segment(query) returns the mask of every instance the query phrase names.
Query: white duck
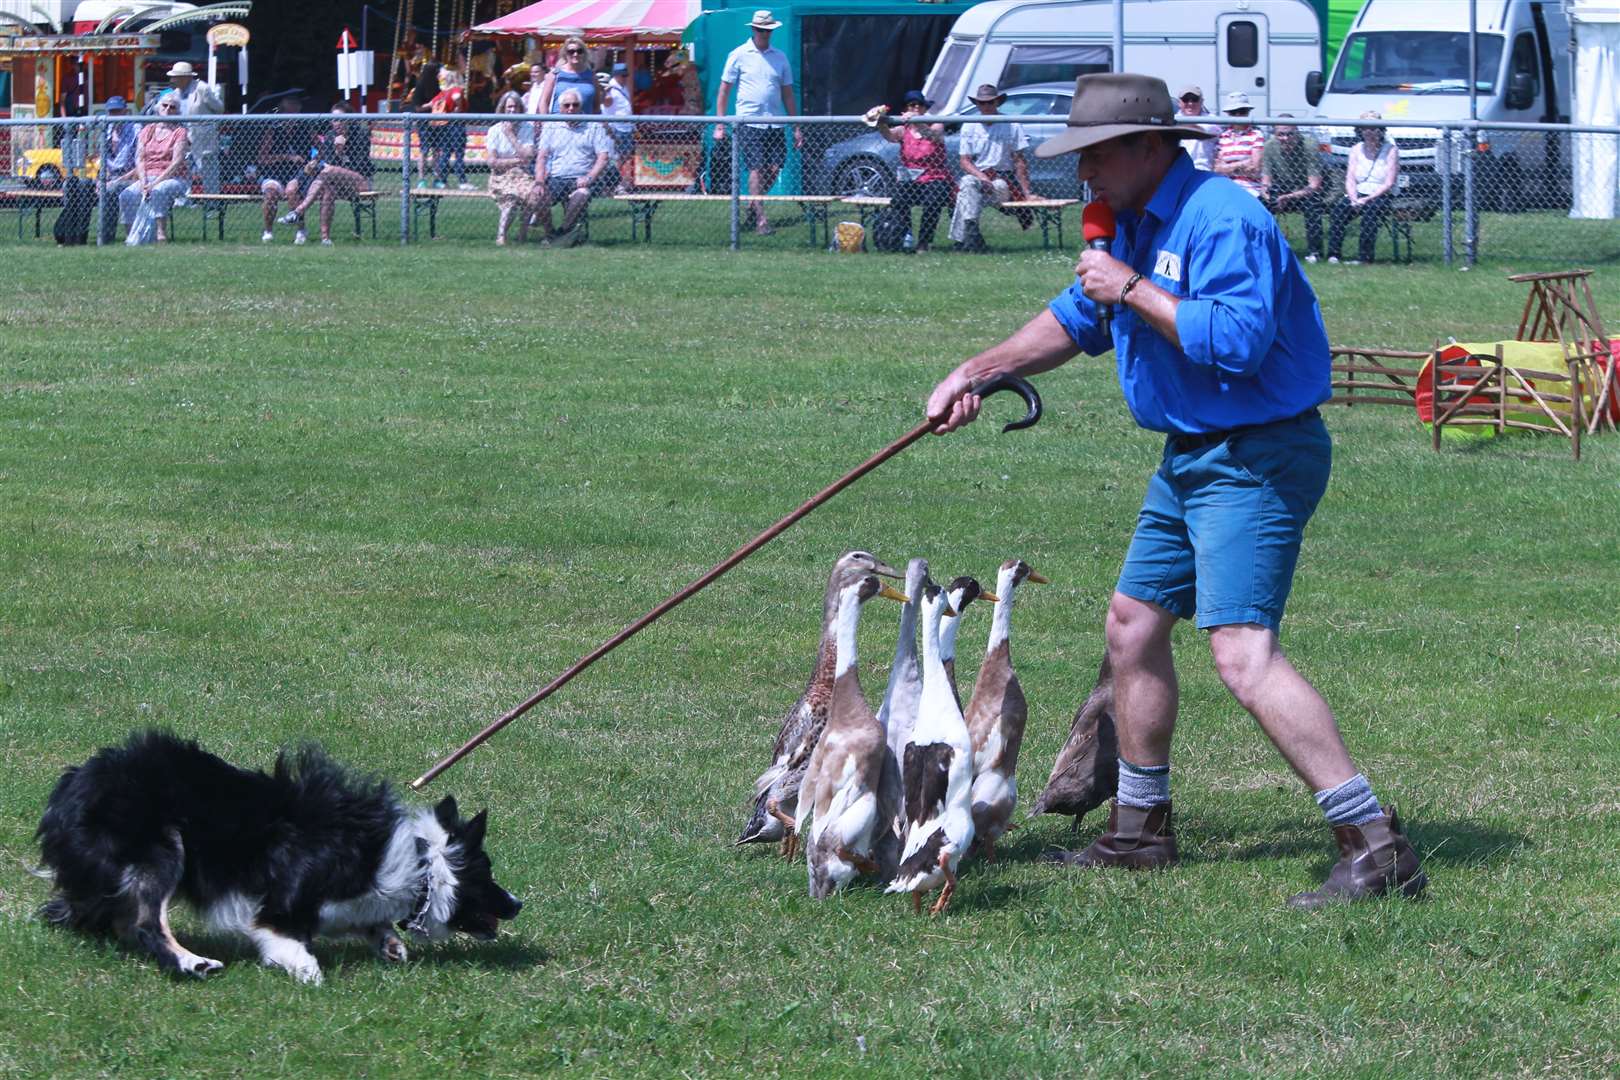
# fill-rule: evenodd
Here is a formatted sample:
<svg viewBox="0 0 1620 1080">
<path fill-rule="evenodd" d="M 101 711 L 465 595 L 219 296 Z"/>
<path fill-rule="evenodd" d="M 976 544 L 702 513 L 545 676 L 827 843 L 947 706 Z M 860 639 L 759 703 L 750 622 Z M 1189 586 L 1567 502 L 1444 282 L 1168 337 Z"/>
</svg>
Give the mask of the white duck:
<svg viewBox="0 0 1620 1080">
<path fill-rule="evenodd" d="M 878 791 L 887 750 L 882 729 L 864 697 L 858 679 L 857 632 L 862 603 L 877 595 L 904 602 L 906 597 L 870 573 L 842 587 L 836 621 L 836 663 L 828 721 L 810 760 L 799 794 L 793 830 L 804 839 L 811 898 L 822 899 L 841 889 L 858 873 L 877 874 L 880 868 L 873 857 L 874 845 L 888 824 L 880 820 Z"/>
<path fill-rule="evenodd" d="M 923 686 L 917 722 L 902 757 L 907 827 L 900 865 L 888 893 L 912 892 L 915 910 L 921 911 L 922 894 L 938 886 L 942 890 L 930 913 L 937 915 L 948 905 L 956 887 L 956 868 L 974 838 L 971 810 L 972 748 L 966 725 L 946 679 L 939 648 L 940 621 L 949 609 L 947 597 L 939 585 L 926 586 L 923 601 Z"/>
<path fill-rule="evenodd" d="M 832 570 L 824 597 L 822 627 L 814 667 L 804 692 L 784 718 L 772 749 L 772 764 L 756 779 L 753 811 L 736 844 L 783 842 L 783 857 L 792 858 L 797 843 L 792 827 L 803 776 L 825 725 L 832 696 L 835 661 L 835 622 L 841 588 L 869 573 L 898 578 L 897 572 L 868 552 L 854 550 L 841 556 Z"/>
<path fill-rule="evenodd" d="M 960 708 L 961 700 L 955 668 L 956 637 L 965 608 L 975 599 L 982 598 L 993 603 L 998 601 L 997 595 L 983 589 L 977 580 L 969 576 L 958 576 L 945 588 L 950 608 L 955 614 L 946 615 L 941 621 L 940 642 L 941 658 L 952 692 Z"/>
<path fill-rule="evenodd" d="M 878 723 L 885 729 L 886 749 L 884 772 L 879 793 L 879 810 L 888 827 L 877 843 L 875 855 L 880 867 L 879 876 L 885 883 L 892 878 L 898 863 L 905 826 L 903 788 L 900 765 L 905 745 L 915 724 L 922 689 L 921 664 L 917 646 L 917 623 L 924 587 L 930 583 L 927 560 L 919 557 L 908 561 L 905 580 L 906 603 L 901 609 L 899 633 L 884 698 L 877 714 Z"/>
<path fill-rule="evenodd" d="M 995 844 L 1009 829 L 1016 798 L 1016 767 L 1027 720 L 1027 703 L 1010 658 L 1010 622 L 1016 590 L 1024 581 L 1046 584 L 1047 580 L 1019 559 L 1004 561 L 997 577 L 997 602 L 986 652 L 965 716 L 973 747 L 972 813 L 978 845 L 988 861 L 995 862 Z"/>
</svg>

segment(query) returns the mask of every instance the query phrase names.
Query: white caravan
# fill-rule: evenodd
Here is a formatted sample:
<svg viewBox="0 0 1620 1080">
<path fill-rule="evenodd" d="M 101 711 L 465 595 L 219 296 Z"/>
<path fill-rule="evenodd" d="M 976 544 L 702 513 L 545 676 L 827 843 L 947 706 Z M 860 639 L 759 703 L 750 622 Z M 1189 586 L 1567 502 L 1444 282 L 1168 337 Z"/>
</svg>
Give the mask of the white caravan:
<svg viewBox="0 0 1620 1080">
<path fill-rule="evenodd" d="M 1352 25 L 1314 115 L 1347 120 L 1372 109 L 1391 121 L 1466 122 L 1470 114 L 1468 75 L 1470 0 L 1368 0 Z M 1563 0 L 1476 0 L 1477 61 L 1475 94 L 1478 119 L 1482 122 L 1568 122 L 1571 78 L 1569 18 Z M 1508 210 L 1533 205 L 1568 205 L 1569 159 L 1564 141 L 1540 132 L 1485 130 L 1474 143 L 1476 196 L 1485 208 Z M 1402 188 L 1435 193 L 1439 175 L 1450 174 L 1456 188 L 1469 142 L 1464 132 L 1455 133 L 1448 154 L 1442 146 L 1437 169 L 1437 134 L 1433 128 L 1395 128 L 1388 129 L 1400 151 Z M 1357 138 L 1351 129 L 1323 129 L 1324 144 L 1341 168 Z"/>
<path fill-rule="evenodd" d="M 1248 93 L 1257 116 L 1286 112 L 1306 115 L 1306 81 L 1313 71 L 1321 82 L 1321 29 L 1310 0 L 1124 0 L 1123 70 L 1163 78 L 1173 94 L 1189 83 L 1203 88 L 1207 111 L 1218 112 L 1222 96 L 1235 89 Z M 992 0 L 976 5 L 957 18 L 924 87 L 936 114 L 956 113 L 971 107 L 967 96 L 988 82 L 1002 89 L 1022 85 L 1073 80 L 1076 76 L 1114 70 L 1115 0 Z"/>
</svg>

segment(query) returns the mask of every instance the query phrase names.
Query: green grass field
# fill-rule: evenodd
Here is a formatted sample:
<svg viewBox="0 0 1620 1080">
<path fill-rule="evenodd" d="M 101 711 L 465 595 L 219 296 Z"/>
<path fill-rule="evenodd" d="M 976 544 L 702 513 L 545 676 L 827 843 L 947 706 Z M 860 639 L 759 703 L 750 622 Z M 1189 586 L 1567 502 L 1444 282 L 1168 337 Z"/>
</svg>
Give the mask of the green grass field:
<svg viewBox="0 0 1620 1080">
<path fill-rule="evenodd" d="M 1412 414 L 1391 409 L 1334 410 L 1335 476 L 1307 540 L 1283 640 L 1335 707 L 1358 762 L 1405 817 L 1433 880 L 1427 900 L 1299 915 L 1281 905 L 1330 866 L 1330 839 L 1310 798 L 1215 678 L 1199 633 L 1177 633 L 1184 708 L 1174 772 L 1183 865 L 1151 877 L 1069 873 L 1035 863 L 1039 850 L 1073 840 L 1067 820 L 1045 817 L 1012 834 L 997 866 L 968 865 L 952 911 L 932 921 L 870 888 L 812 903 L 802 866 L 731 846 L 777 725 L 808 675 L 827 567 L 850 546 L 989 579 L 1002 558 L 1021 555 L 1055 582 L 1021 591 L 1013 650 L 1032 708 L 1020 779 L 1025 804 L 1041 786 L 1102 653 L 1101 617 L 1159 441 L 1131 425 L 1108 362 L 1077 362 L 1040 379 L 1048 414 L 1036 430 L 1003 436 L 988 422 L 904 453 L 547 701 L 429 789 L 490 810 L 497 875 L 528 904 L 501 942 L 414 948 L 409 965 L 385 968 L 359 943 L 319 944 L 326 985 L 304 988 L 182 916 L 179 935 L 230 966 L 208 984 L 170 982 L 144 960 L 40 926 L 33 827 L 58 771 L 141 725 L 165 725 L 247 765 L 306 738 L 401 784 L 829 481 L 912 427 L 938 374 L 1017 325 L 1068 278 L 1066 256 L 837 258 L 782 246 L 768 255 L 643 248 L 502 252 L 486 246 L 13 251 L 0 321 L 0 971 L 0 1074 L 11 1076 L 1070 1075 L 1605 1076 L 1620 1070 L 1619 628 L 1620 437 L 1592 438 L 1580 463 L 1554 438 L 1508 438 L 1434 452 Z M 1401 346 L 1511 336 L 1523 298 L 1501 271 L 1316 267 L 1333 341 Z M 867 696 L 880 694 L 893 644 L 895 606 L 870 607 L 861 640 Z M 970 676 L 989 615 L 970 608 L 961 651 Z M 1599 282 L 1608 313 L 1620 310 L 1620 275 Z"/>
</svg>

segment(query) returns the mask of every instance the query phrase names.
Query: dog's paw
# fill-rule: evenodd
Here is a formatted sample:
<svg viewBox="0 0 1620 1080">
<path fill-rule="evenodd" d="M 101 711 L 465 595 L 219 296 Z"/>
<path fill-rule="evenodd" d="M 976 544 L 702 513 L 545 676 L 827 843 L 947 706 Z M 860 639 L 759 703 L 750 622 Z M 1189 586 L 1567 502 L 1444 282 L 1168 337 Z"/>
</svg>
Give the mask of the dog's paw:
<svg viewBox="0 0 1620 1080">
<path fill-rule="evenodd" d="M 323 976 L 318 963 L 312 956 L 304 960 L 288 966 L 287 969 L 298 982 L 309 985 L 320 985 L 323 981 Z"/>
<path fill-rule="evenodd" d="M 205 979 L 211 975 L 223 970 L 225 965 L 220 961 L 195 954 L 185 953 L 178 958 L 178 965 L 181 973 L 200 979 Z"/>
<path fill-rule="evenodd" d="M 395 963 L 404 963 L 408 958 L 408 952 L 405 943 L 391 927 L 384 926 L 372 931 L 371 935 L 372 943 L 378 954 L 383 960 Z"/>
</svg>

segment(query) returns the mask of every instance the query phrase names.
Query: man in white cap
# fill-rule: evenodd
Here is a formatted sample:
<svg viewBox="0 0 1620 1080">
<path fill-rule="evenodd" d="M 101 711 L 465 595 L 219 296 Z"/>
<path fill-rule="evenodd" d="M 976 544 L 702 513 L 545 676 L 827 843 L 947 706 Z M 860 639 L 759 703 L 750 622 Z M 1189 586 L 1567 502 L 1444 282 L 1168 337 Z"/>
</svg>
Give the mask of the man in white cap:
<svg viewBox="0 0 1620 1080">
<path fill-rule="evenodd" d="M 1202 89 L 1198 85 L 1190 84 L 1182 89 L 1178 95 L 1179 113 L 1185 116 L 1201 116 L 1207 114 Z M 1195 168 L 1201 171 L 1214 171 L 1216 145 L 1213 140 L 1194 140 L 1187 149 Z M 1212 135 L 1220 135 L 1220 125 L 1196 125 Z"/>
<path fill-rule="evenodd" d="M 195 70 L 189 62 L 181 61 L 174 64 L 167 73 L 180 102 L 180 116 L 217 115 L 223 113 L 223 104 L 218 88 L 197 78 Z M 187 125 L 193 157 L 197 164 L 204 191 L 214 193 L 220 191 L 220 169 L 218 149 L 218 125 L 212 122 Z"/>
<path fill-rule="evenodd" d="M 1080 151 L 1076 174 L 1117 216 L 1117 231 L 1107 248 L 1082 252 L 1072 285 L 1009 337 L 963 362 L 934 389 L 925 410 L 940 435 L 973 421 L 982 405 L 976 389 L 999 374 L 1035 375 L 1084 353 L 1096 357 L 1113 350 L 1122 394 L 1139 426 L 1164 434 L 1161 463 L 1152 474 L 1106 617 L 1106 646 L 1114 675 L 1119 784 L 1106 831 L 1084 851 L 1056 853 L 1052 862 L 1101 869 L 1167 870 L 1179 861 L 1171 804 L 1171 748 L 1180 701 L 1171 640 L 1177 621 L 1192 620 L 1205 633 L 1217 674 L 1316 798 L 1341 855 L 1321 887 L 1291 896 L 1290 906 L 1305 910 L 1388 895 L 1416 897 L 1427 885 L 1418 854 L 1350 757 L 1330 706 L 1283 654 L 1279 632 L 1306 526 L 1328 484 L 1332 444 L 1317 407 L 1331 397 L 1331 353 L 1317 298 L 1272 214 L 1228 179 L 1195 170 L 1180 141 L 1210 137 L 1194 125 L 1177 125 L 1164 81 L 1130 73 L 1080 76 L 1066 131 L 1037 148 L 1040 158 Z"/>
<path fill-rule="evenodd" d="M 797 107 L 792 74 L 785 53 L 771 46 L 771 33 L 782 24 L 766 9 L 758 9 L 750 22 L 751 39 L 730 53 L 723 69 L 714 114 L 725 116 L 732 91 L 736 91 L 736 115 L 758 117 L 797 114 Z M 785 137 L 781 124 L 748 124 L 737 127 L 739 157 L 748 175 L 748 193 L 755 198 L 768 193 L 786 159 Z M 763 202 L 754 201 L 749 212 L 757 232 L 763 236 L 772 232 Z M 715 125 L 714 139 L 722 144 L 727 136 L 727 126 Z M 795 148 L 803 148 L 803 129 L 795 125 L 793 136 Z"/>
<path fill-rule="evenodd" d="M 1234 121 L 1221 129 L 1215 152 L 1215 172 L 1233 179 L 1241 187 L 1257 198 L 1262 198 L 1262 185 L 1264 134 L 1246 121 L 1252 111 L 1252 104 L 1245 91 L 1235 90 L 1228 93 L 1223 100 L 1223 110 Z"/>
</svg>

